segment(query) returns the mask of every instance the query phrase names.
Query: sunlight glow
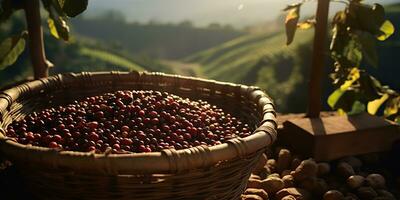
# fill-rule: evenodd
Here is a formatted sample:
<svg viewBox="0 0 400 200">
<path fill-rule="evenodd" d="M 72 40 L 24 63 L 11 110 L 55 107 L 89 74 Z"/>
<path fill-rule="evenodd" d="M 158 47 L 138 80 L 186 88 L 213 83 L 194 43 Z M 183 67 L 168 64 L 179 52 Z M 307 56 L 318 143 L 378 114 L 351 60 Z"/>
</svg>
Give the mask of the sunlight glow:
<svg viewBox="0 0 400 200">
<path fill-rule="evenodd" d="M 240 4 L 239 4 L 237 9 L 240 11 L 243 10 L 244 6 L 244 4 L 242 3 Z"/>
</svg>

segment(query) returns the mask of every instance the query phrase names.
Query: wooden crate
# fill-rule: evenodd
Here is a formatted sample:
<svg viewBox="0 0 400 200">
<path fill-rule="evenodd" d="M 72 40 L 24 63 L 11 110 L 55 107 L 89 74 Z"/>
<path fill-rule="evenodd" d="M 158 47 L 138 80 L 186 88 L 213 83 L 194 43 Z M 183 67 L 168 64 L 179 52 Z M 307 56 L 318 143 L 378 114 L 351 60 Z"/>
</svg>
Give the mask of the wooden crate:
<svg viewBox="0 0 400 200">
<path fill-rule="evenodd" d="M 383 118 L 364 113 L 359 115 L 347 116 L 330 116 L 318 118 L 301 118 L 289 119 L 283 123 L 283 127 L 279 136 L 279 140 L 284 144 L 288 145 L 296 151 L 305 155 L 314 157 L 317 161 L 328 161 L 346 156 L 385 151 L 390 149 L 395 140 L 400 140 L 400 129 L 399 125 L 391 121 L 386 120 Z"/>
</svg>

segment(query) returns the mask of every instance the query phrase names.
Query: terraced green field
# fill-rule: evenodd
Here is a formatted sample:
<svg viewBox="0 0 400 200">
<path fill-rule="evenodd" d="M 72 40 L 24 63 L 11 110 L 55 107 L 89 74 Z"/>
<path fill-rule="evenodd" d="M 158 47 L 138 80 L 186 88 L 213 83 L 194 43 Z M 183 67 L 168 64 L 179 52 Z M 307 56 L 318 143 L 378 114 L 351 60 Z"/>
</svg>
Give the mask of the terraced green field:
<svg viewBox="0 0 400 200">
<path fill-rule="evenodd" d="M 201 64 L 201 74 L 208 78 L 234 82 L 256 82 L 257 77 L 247 77 L 252 74 L 257 74 L 257 71 L 261 70 L 259 64 L 261 60 L 271 58 L 281 54 L 293 54 L 296 48 L 300 45 L 309 42 L 311 38 L 312 32 L 308 31 L 299 31 L 293 44 L 289 46 L 285 46 L 285 36 L 283 32 L 279 32 L 258 34 L 246 35 L 227 42 L 215 47 L 195 54 L 184 59 L 184 62 Z"/>
<path fill-rule="evenodd" d="M 295 108 L 305 108 L 305 103 L 301 100 L 294 103 L 289 103 L 291 96 L 301 93 L 305 93 L 306 83 L 306 77 L 308 73 L 308 66 L 310 65 L 311 51 L 311 42 L 313 31 L 298 31 L 294 41 L 290 46 L 286 46 L 285 41 L 286 37 L 283 31 L 258 34 L 251 34 L 239 37 L 207 50 L 199 52 L 183 59 L 183 63 L 191 63 L 187 66 L 198 66 L 194 70 L 197 76 L 224 81 L 260 86 L 268 92 L 273 98 L 282 111 L 288 110 L 297 111 L 302 111 Z"/>
</svg>

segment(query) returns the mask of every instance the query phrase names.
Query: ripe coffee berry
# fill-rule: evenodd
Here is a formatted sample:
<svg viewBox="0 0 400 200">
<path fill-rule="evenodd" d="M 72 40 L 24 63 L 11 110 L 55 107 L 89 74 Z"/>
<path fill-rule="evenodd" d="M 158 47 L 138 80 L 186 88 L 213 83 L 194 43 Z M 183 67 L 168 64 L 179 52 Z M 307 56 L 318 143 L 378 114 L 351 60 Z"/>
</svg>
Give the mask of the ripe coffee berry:
<svg viewBox="0 0 400 200">
<path fill-rule="evenodd" d="M 20 143 L 40 146 L 65 150 L 102 153 L 109 150 L 113 153 L 146 152 L 153 152 L 168 148 L 182 149 L 202 145 L 217 145 L 236 137 L 245 137 L 251 134 L 251 127 L 230 114 L 226 114 L 219 108 L 201 100 L 194 101 L 164 92 L 152 91 L 118 91 L 114 93 L 108 93 L 83 99 L 64 106 L 60 106 L 32 113 L 21 120 L 14 122 L 8 126 L 6 134 Z"/>
</svg>

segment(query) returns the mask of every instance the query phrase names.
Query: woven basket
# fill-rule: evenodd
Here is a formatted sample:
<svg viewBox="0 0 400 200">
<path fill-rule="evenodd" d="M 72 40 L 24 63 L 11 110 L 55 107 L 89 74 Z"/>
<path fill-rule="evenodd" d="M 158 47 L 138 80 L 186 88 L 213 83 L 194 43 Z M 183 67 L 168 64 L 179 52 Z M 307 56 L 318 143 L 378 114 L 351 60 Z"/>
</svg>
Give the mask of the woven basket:
<svg viewBox="0 0 400 200">
<path fill-rule="evenodd" d="M 276 140 L 276 124 L 273 104 L 266 94 L 257 88 L 241 85 L 160 73 L 134 72 L 107 72 L 85 73 L 59 75 L 26 83 L 0 93 L 0 112 L 1 116 L 0 133 L 0 150 L 6 157 L 12 161 L 22 174 L 29 188 L 35 197 L 41 199 L 136 199 L 145 200 L 172 199 L 176 200 L 185 199 L 207 199 L 230 200 L 239 199 L 246 186 L 247 181 L 253 168 L 264 150 Z M 201 146 L 180 150 L 167 149 L 161 152 L 122 154 L 100 154 L 65 151 L 59 151 L 47 148 L 19 144 L 4 136 L 6 128 L 12 121 L 17 120 L 34 111 L 57 105 L 62 105 L 89 96 L 125 89 L 149 89 L 168 92 L 193 99 L 202 99 L 221 107 L 226 111 L 245 119 L 256 128 L 253 134 L 245 138 L 232 139 L 226 143 L 210 147 Z"/>
</svg>

